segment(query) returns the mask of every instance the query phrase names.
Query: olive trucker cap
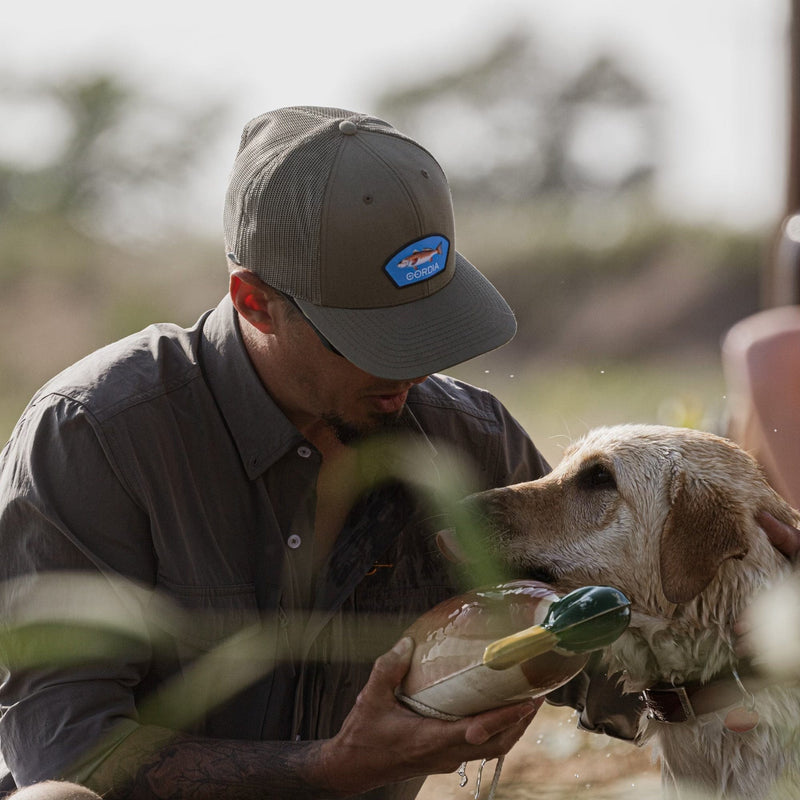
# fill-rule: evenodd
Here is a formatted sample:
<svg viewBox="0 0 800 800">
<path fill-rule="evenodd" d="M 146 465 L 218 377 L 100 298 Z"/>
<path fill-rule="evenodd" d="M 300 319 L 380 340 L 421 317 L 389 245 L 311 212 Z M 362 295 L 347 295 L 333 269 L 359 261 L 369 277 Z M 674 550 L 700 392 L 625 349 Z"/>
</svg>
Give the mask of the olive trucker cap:
<svg viewBox="0 0 800 800">
<path fill-rule="evenodd" d="M 335 108 L 291 107 L 265 113 L 245 125 L 226 197 L 224 216 L 225 246 L 229 258 L 293 299 L 310 322 L 344 357 L 366 372 L 386 379 L 405 380 L 439 371 L 505 344 L 517 331 L 513 312 L 491 283 L 456 250 L 451 192 L 441 167 L 427 150 L 379 118 Z"/>
</svg>

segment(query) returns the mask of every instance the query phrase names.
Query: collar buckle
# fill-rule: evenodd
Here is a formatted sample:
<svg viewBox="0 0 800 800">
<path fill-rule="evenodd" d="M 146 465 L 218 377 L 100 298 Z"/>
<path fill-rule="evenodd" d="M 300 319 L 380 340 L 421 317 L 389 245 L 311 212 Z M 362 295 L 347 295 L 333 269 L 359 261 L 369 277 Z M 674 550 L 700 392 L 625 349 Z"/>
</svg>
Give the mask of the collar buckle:
<svg viewBox="0 0 800 800">
<path fill-rule="evenodd" d="M 661 686 L 642 690 L 642 698 L 646 706 L 648 719 L 670 724 L 684 723 L 697 718 L 685 686 Z"/>
</svg>

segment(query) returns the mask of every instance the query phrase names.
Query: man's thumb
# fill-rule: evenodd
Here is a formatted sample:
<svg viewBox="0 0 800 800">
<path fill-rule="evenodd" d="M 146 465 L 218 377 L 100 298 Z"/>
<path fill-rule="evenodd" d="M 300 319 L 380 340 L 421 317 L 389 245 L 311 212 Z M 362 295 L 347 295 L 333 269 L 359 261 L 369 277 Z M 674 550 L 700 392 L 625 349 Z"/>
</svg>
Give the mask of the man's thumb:
<svg viewBox="0 0 800 800">
<path fill-rule="evenodd" d="M 386 653 L 381 656 L 376 662 L 375 671 L 394 688 L 400 683 L 406 674 L 410 665 L 415 643 L 411 637 L 403 637 Z"/>
</svg>

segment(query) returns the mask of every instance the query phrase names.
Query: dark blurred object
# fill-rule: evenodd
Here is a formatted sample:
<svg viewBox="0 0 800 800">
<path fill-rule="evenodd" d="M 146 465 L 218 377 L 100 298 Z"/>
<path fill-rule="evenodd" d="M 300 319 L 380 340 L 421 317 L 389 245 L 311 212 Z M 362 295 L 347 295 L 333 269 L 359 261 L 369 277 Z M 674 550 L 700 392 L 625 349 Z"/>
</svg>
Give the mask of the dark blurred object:
<svg viewBox="0 0 800 800">
<path fill-rule="evenodd" d="M 789 49 L 789 61 L 788 135 L 789 149 L 787 154 L 786 215 L 781 224 L 774 244 L 772 256 L 764 271 L 763 282 L 763 306 L 768 307 L 795 304 L 800 304 L 800 0 L 790 0 Z"/>
<path fill-rule="evenodd" d="M 789 85 L 790 89 L 789 108 L 789 156 L 786 204 L 787 209 L 790 214 L 800 209 L 800 138 L 800 80 L 800 0 L 791 0 L 791 15 L 789 31 L 789 70 L 790 74 Z M 800 298 L 795 297 L 791 299 L 787 298 L 783 302 L 797 302 Z"/>
<path fill-rule="evenodd" d="M 800 214 L 790 214 L 782 223 L 774 246 L 771 263 L 765 271 L 763 293 L 766 307 L 800 303 Z"/>
</svg>

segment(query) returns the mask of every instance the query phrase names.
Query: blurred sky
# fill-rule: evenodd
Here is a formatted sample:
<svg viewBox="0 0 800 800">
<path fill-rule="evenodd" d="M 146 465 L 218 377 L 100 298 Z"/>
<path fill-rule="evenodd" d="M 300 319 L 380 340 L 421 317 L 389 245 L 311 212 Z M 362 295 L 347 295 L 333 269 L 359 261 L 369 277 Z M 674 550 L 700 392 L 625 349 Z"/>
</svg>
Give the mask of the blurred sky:
<svg viewBox="0 0 800 800">
<path fill-rule="evenodd" d="M 664 163 L 658 195 L 674 213 L 747 226 L 776 223 L 783 211 L 788 85 L 788 0 L 436 0 L 307 2 L 138 0 L 130 4 L 103 0 L 6 2 L 0 20 L 0 74 L 21 82 L 31 77 L 58 78 L 109 67 L 156 93 L 190 105 L 209 97 L 229 99 L 232 111 L 223 124 L 221 141 L 197 186 L 197 225 L 213 230 L 219 226 L 225 181 L 244 121 L 270 108 L 291 104 L 339 105 L 367 112 L 381 87 L 404 85 L 472 61 L 513 26 L 528 26 L 565 71 L 576 70 L 598 50 L 611 50 L 656 93 L 665 118 Z M 0 126 L 0 156 L 35 162 L 35 148 L 47 146 L 47 126 L 25 117 Z"/>
</svg>

